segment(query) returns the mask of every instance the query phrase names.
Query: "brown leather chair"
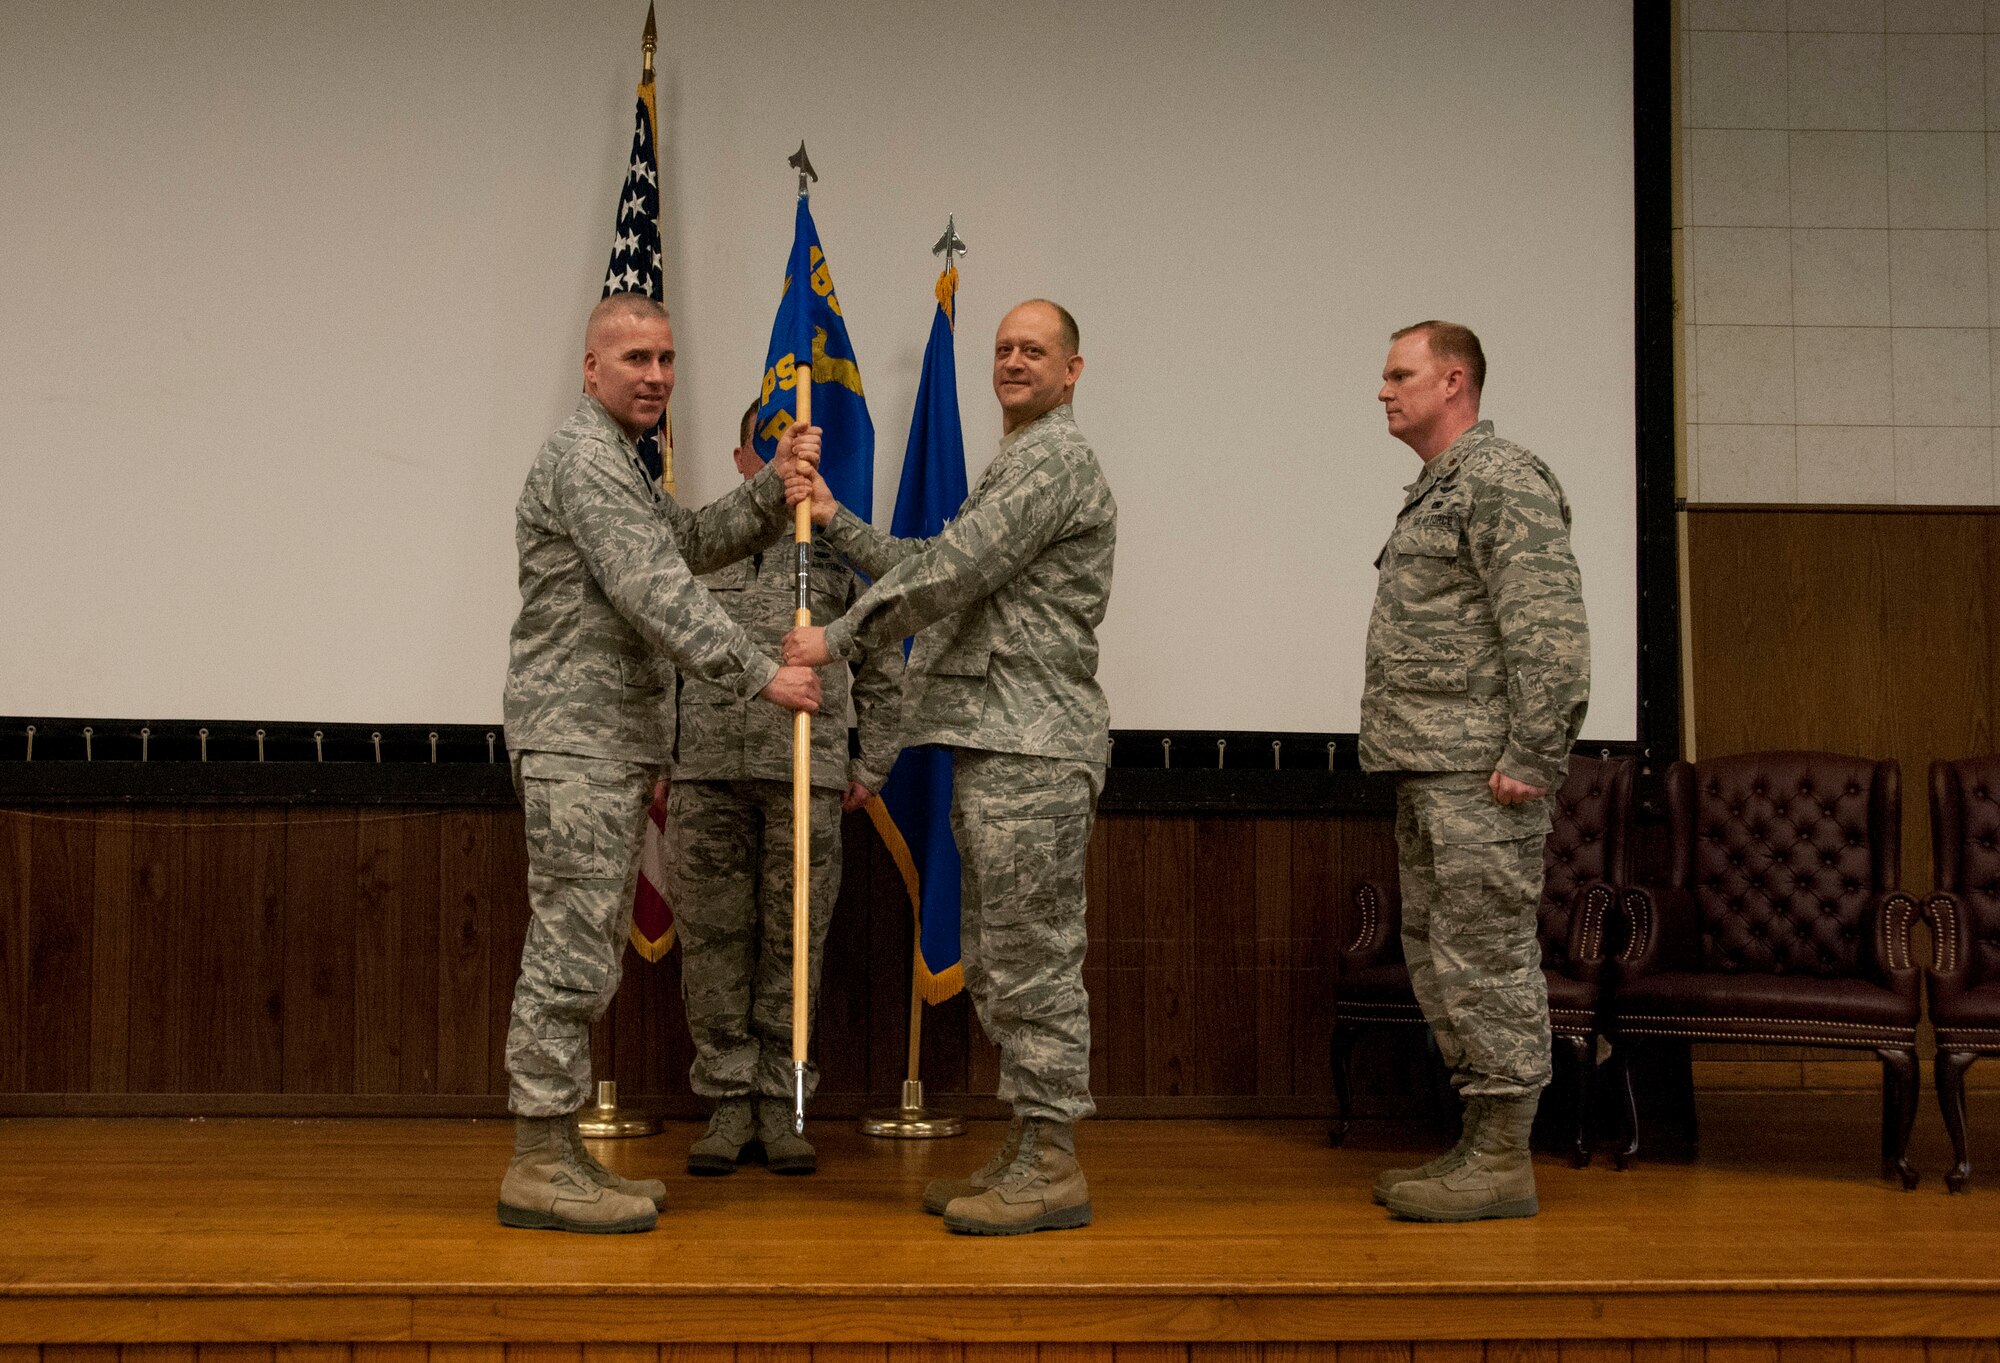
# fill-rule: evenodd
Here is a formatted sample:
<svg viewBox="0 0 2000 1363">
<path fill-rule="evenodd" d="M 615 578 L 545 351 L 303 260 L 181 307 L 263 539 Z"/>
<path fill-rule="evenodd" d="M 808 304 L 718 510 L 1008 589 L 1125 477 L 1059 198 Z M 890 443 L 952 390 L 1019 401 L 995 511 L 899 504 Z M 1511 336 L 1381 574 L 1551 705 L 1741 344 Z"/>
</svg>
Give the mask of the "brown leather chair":
<svg viewBox="0 0 2000 1363">
<path fill-rule="evenodd" d="M 1634 763 L 1629 759 L 1597 759 L 1575 755 L 1556 798 L 1544 854 L 1545 879 L 1538 923 L 1553 1035 L 1574 1057 L 1580 1078 L 1571 1158 L 1580 1167 L 1590 1160 L 1585 1130 L 1599 1025 L 1599 980 L 1607 915 L 1627 874 L 1627 841 Z M 1393 883 L 1367 881 L 1356 887 L 1357 936 L 1345 946 L 1335 989 L 1335 1020 L 1330 1048 L 1338 1114 L 1330 1139 L 1337 1145 L 1345 1138 L 1351 1106 L 1349 1067 L 1352 1048 L 1360 1032 L 1371 1025 L 1422 1026 L 1426 1024 L 1412 991 L 1400 944 L 1400 893 Z"/>
<path fill-rule="evenodd" d="M 1620 1073 L 1629 1081 L 1628 1040 L 1647 1037 L 1870 1049 L 1884 1065 L 1881 1149 L 1884 1173 L 1913 1188 L 1918 1178 L 1906 1155 L 1917 1091 L 1918 972 L 1910 959 L 1911 926 L 1921 910 L 1899 887 L 1899 769 L 1895 762 L 1813 752 L 1767 752 L 1672 765 L 1666 777 L 1671 833 L 1670 884 L 1625 892 L 1630 939 L 1614 964 L 1615 984 L 1608 1010 Z"/>
<path fill-rule="evenodd" d="M 1954 1152 L 1954 1166 L 1945 1179 L 1951 1192 L 1963 1191 L 1969 1183 L 1964 1074 L 1978 1056 L 2000 1054 L 2000 756 L 1933 762 L 1929 770 L 1935 891 L 1924 906 L 1933 928 L 1934 968 L 1929 971 L 1931 1020 L 1936 1039 L 1935 1086 Z"/>
</svg>

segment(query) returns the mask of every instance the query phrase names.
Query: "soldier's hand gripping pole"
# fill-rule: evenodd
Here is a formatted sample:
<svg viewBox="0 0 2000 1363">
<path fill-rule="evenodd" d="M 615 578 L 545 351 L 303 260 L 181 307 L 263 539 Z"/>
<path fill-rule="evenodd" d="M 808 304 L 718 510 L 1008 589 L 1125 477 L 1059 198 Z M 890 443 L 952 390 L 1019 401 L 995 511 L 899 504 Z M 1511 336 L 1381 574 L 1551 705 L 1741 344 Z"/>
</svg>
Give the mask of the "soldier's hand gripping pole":
<svg viewBox="0 0 2000 1363">
<path fill-rule="evenodd" d="M 803 1134 L 809 1017 L 810 890 L 811 878 L 810 841 L 811 714 L 803 710 L 795 712 L 793 780 L 793 875 L 792 1054 L 794 1077 L 794 1132 Z M 812 527 L 809 498 L 794 507 L 796 570 L 795 626 L 811 626 L 809 591 Z M 797 422 L 811 425 L 811 374 L 809 362 L 797 369 Z"/>
</svg>

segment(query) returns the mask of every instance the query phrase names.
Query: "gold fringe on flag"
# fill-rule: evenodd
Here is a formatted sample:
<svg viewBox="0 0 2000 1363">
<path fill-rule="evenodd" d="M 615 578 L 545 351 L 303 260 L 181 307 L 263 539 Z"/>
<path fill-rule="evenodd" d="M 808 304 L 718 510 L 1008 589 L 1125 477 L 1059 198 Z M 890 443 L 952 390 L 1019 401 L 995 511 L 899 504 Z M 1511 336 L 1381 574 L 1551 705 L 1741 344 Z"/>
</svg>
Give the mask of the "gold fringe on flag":
<svg viewBox="0 0 2000 1363">
<path fill-rule="evenodd" d="M 899 872 L 920 929 L 922 904 L 920 878 L 912 853 L 878 794 L 871 797 L 864 807 Z M 941 973 L 931 974 L 918 948 L 914 971 L 917 991 L 926 1003 L 935 1004 L 948 1000 L 964 988 L 963 962 L 957 962 Z"/>
</svg>

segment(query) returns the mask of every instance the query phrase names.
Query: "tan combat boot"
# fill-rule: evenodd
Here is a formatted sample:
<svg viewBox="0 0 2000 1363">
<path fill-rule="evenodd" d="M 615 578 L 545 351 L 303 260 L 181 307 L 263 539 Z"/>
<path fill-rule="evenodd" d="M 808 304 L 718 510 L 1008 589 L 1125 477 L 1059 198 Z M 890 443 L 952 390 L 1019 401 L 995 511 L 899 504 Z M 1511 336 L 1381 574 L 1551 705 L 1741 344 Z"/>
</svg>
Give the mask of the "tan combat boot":
<svg viewBox="0 0 2000 1363">
<path fill-rule="evenodd" d="M 816 1172 L 816 1152 L 811 1144 L 793 1130 L 793 1109 L 790 1101 L 760 1095 L 755 1101 L 755 1118 L 757 1135 L 764 1148 L 767 1166 L 775 1174 L 810 1174 Z"/>
<path fill-rule="evenodd" d="M 1455 1165 L 1432 1176 L 1397 1184 L 1386 1194 L 1385 1205 L 1392 1214 L 1402 1219 L 1453 1222 L 1535 1216 L 1539 1209 L 1529 1149 L 1529 1133 L 1539 1098 L 1522 1099 L 1482 1099 L 1477 1136 Z"/>
<path fill-rule="evenodd" d="M 573 1157 L 597 1185 L 626 1196 L 641 1198 L 651 1202 L 657 1211 L 664 1211 L 666 1203 L 666 1188 L 663 1182 L 655 1179 L 641 1180 L 626 1179 L 600 1163 L 588 1150 L 579 1129 L 579 1118 L 575 1112 L 563 1119 L 563 1134 Z"/>
<path fill-rule="evenodd" d="M 948 1204 L 943 1217 L 947 1228 L 961 1234 L 1005 1235 L 1088 1226 L 1092 1216 L 1088 1185 L 1074 1155 L 1072 1124 L 1037 1118 L 1023 1120 L 1016 1156 L 993 1186 L 976 1195 L 957 1198 Z"/>
<path fill-rule="evenodd" d="M 499 1222 L 512 1227 L 594 1233 L 619 1233 L 649 1231 L 657 1224 L 658 1210 L 648 1199 L 626 1195 L 599 1185 L 572 1153 L 564 1128 L 565 1118 L 517 1118 L 515 1152 L 503 1179 L 498 1205 Z"/>
<path fill-rule="evenodd" d="M 1461 1134 L 1456 1144 L 1447 1151 L 1418 1167 L 1388 1169 L 1379 1174 L 1373 1185 L 1372 1196 L 1375 1204 L 1384 1205 L 1389 1191 L 1398 1183 L 1433 1177 L 1452 1167 L 1475 1140 L 1478 1118 L 1484 1109 L 1478 1100 L 1466 1100 L 1463 1111 Z"/>
<path fill-rule="evenodd" d="M 746 1096 L 720 1099 L 716 1104 L 705 1133 L 690 1146 L 686 1165 L 687 1171 L 697 1176 L 732 1174 L 742 1160 L 743 1149 L 756 1135 L 750 1099 Z"/>
<path fill-rule="evenodd" d="M 1017 1115 L 1012 1120 L 1006 1137 L 997 1153 L 967 1179 L 937 1179 L 927 1182 L 923 1195 L 923 1210 L 934 1215 L 943 1215 L 948 1204 L 957 1198 L 977 1196 L 996 1184 L 1013 1161 L 1021 1139 L 1023 1119 Z"/>
</svg>

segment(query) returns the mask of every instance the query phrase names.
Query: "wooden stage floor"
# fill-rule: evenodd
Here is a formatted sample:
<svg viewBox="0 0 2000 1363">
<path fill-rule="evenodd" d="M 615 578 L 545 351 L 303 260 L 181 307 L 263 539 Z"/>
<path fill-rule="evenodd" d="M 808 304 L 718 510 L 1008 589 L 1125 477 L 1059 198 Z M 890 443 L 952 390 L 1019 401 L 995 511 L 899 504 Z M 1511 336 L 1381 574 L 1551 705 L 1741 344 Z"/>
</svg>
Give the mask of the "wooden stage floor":
<svg viewBox="0 0 2000 1363">
<path fill-rule="evenodd" d="M 1805 1123 L 1739 1098 L 1704 1105 L 1706 1151 L 1700 1163 L 1643 1162 L 1627 1173 L 1539 1156 L 1540 1219 L 1449 1228 L 1393 1222 L 1367 1198 L 1374 1170 L 1414 1153 L 1408 1137 L 1362 1127 L 1344 1149 L 1328 1148 L 1320 1122 L 1102 1121 L 1086 1127 L 1081 1152 L 1092 1181 L 1097 1222 L 1086 1230 L 998 1240 L 952 1236 L 916 1205 L 924 1179 L 975 1165 L 999 1136 L 995 1124 L 948 1142 L 877 1142 L 833 1121 L 816 1123 L 821 1173 L 784 1179 L 752 1166 L 723 1179 L 691 1179 L 679 1165 L 694 1126 L 674 1123 L 662 1137 L 597 1147 L 620 1170 L 667 1179 L 670 1206 L 654 1234 L 593 1238 L 502 1229 L 492 1209 L 511 1129 L 499 1120 L 15 1119 L 0 1123 L 0 1358 L 32 1358 L 36 1345 L 317 1341 L 438 1345 L 708 1341 L 1165 1341 L 1833 1339 L 1855 1340 L 1982 1339 L 1989 1360 L 2000 1320 L 2000 1152 L 1989 1148 L 1970 1195 L 1944 1194 L 1940 1140 L 1919 1141 L 1926 1183 L 1906 1194 L 1873 1177 L 1871 1105 L 1828 1096 Z"/>
</svg>

